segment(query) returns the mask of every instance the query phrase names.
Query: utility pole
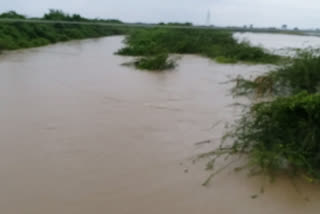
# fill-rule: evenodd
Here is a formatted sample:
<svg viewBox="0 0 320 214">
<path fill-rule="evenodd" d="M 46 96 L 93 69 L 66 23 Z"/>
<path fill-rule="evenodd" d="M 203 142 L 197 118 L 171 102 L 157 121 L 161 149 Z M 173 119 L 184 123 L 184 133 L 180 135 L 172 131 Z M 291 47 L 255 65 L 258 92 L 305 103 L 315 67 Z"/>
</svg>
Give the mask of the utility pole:
<svg viewBox="0 0 320 214">
<path fill-rule="evenodd" d="M 208 10 L 206 18 L 206 22 L 205 25 L 210 26 L 211 24 L 211 15 L 210 10 Z"/>
</svg>

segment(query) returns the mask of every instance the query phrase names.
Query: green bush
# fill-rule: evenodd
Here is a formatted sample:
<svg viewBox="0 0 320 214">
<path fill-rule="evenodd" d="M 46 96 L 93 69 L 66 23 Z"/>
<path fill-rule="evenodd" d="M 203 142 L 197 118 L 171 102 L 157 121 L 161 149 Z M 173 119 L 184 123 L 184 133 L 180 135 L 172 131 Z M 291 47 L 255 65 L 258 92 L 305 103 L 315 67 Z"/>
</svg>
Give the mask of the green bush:
<svg viewBox="0 0 320 214">
<path fill-rule="evenodd" d="M 251 106 L 249 111 L 242 116 L 240 120 L 235 123 L 232 129 L 224 138 L 232 141 L 230 146 L 221 145 L 221 147 L 207 154 L 214 158 L 208 163 L 211 164 L 222 155 L 246 155 L 249 159 L 248 165 L 254 173 L 259 172 L 273 176 L 278 172 L 284 172 L 293 176 L 301 176 L 312 182 L 320 182 L 320 95 L 319 91 L 320 81 L 320 56 L 318 50 L 304 50 L 286 64 L 268 73 L 258 77 L 253 81 L 241 78 L 236 80 L 237 82 L 235 89 L 238 95 L 247 95 L 252 92 L 259 96 L 270 95 L 268 102 L 259 102 Z"/>
<path fill-rule="evenodd" d="M 136 67 L 140 69 L 153 70 L 157 70 L 159 71 L 169 69 L 174 67 L 174 62 L 168 60 L 168 53 L 161 53 L 154 56 L 151 56 L 143 57 L 139 59 L 135 62 Z"/>
<path fill-rule="evenodd" d="M 310 93 L 314 93 L 319 92 L 320 80 L 320 57 L 318 51 L 304 51 L 299 53 L 298 57 L 295 58 L 292 63 L 276 71 L 271 73 L 274 80 L 274 86 L 277 87 L 277 85 L 289 88 L 290 91 L 293 95 L 302 91 L 306 91 Z"/>
<path fill-rule="evenodd" d="M 237 85 L 234 89 L 234 93 L 242 95 L 254 92 L 260 96 L 267 95 L 279 95 L 284 96 L 293 95 L 305 91 L 309 93 L 314 93 L 319 92 L 320 88 L 320 56 L 318 50 L 305 50 L 298 53 L 299 54 L 289 62 L 278 68 L 262 76 L 260 76 L 253 80 L 250 80 L 242 78 L 237 78 Z"/>
<path fill-rule="evenodd" d="M 250 165 L 254 167 L 258 166 L 261 170 L 266 171 L 272 175 L 278 171 L 284 171 L 293 175 L 303 175 L 311 181 L 320 180 L 320 94 L 309 95 L 308 93 L 304 92 L 287 98 L 281 97 L 271 102 L 263 102 L 252 106 L 250 112 L 244 116 L 239 122 L 237 126 L 229 136 L 234 139 L 234 143 L 230 148 L 233 153 L 244 153 L 249 155 Z"/>
</svg>

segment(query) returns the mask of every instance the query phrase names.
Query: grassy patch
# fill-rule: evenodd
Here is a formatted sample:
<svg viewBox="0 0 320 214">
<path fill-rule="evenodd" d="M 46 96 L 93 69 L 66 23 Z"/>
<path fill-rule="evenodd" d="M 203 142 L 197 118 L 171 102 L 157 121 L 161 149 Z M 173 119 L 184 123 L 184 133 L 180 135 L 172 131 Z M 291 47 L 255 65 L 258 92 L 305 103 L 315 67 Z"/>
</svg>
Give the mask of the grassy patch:
<svg viewBox="0 0 320 214">
<path fill-rule="evenodd" d="M 126 47 L 118 51 L 118 54 L 133 56 L 150 56 L 158 54 L 162 52 L 185 54 L 199 54 L 216 60 L 225 63 L 233 63 L 241 61 L 243 62 L 262 63 L 276 63 L 280 61 L 281 57 L 276 55 L 269 54 L 259 47 L 253 47 L 247 42 L 238 43 L 232 36 L 232 32 L 219 30 L 193 29 L 172 29 L 154 28 L 152 29 L 142 29 L 131 32 L 126 39 Z"/>
</svg>

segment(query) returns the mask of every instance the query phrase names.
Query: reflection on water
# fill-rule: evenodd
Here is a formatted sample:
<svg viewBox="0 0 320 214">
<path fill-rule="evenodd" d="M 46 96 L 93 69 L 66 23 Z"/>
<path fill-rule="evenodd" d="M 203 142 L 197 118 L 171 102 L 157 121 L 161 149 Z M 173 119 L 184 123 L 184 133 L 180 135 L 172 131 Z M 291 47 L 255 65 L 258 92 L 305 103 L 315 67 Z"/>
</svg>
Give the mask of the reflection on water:
<svg viewBox="0 0 320 214">
<path fill-rule="evenodd" d="M 224 122 L 234 120 L 238 115 L 238 110 L 227 106 L 235 101 L 229 94 L 230 84 L 220 84 L 233 76 L 244 73 L 263 72 L 267 70 L 267 66 L 227 65 L 217 64 L 207 59 L 189 55 L 182 57 L 176 70 L 162 73 L 142 72 L 120 65 L 130 59 L 112 54 L 121 46 L 122 37 L 111 37 L 101 39 L 70 42 L 39 48 L 6 53 L 0 57 L 0 171 L 0 207 L 1 213 L 45 214 L 98 213 L 123 214 L 147 214 L 179 213 L 184 214 L 205 213 L 266 213 L 318 213 L 320 194 L 319 187 L 304 184 L 300 195 L 287 179 L 279 179 L 275 184 L 266 186 L 266 193 L 254 200 L 250 197 L 259 191 L 262 179 L 258 177 L 249 178 L 243 173 L 233 173 L 231 169 L 217 176 L 208 189 L 200 185 L 209 174 L 203 170 L 205 163 L 193 164 L 190 159 L 203 150 L 194 143 L 213 138 L 217 145 L 224 130 Z M 309 196 L 309 202 L 303 199 Z"/>
</svg>

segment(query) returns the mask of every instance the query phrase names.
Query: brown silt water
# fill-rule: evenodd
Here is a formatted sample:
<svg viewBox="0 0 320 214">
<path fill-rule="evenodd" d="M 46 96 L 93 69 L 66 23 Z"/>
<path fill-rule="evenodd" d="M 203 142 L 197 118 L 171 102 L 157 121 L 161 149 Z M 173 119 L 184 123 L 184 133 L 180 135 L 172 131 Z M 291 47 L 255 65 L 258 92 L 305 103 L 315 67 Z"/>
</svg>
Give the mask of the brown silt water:
<svg viewBox="0 0 320 214">
<path fill-rule="evenodd" d="M 207 188 L 201 185 L 211 172 L 204 171 L 206 160 L 192 162 L 195 156 L 218 145 L 225 130 L 225 123 L 234 121 L 240 113 L 238 108 L 230 105 L 237 102 L 230 94 L 233 83 L 227 81 L 239 74 L 249 74 L 268 71 L 269 65 L 222 65 L 202 57 L 190 55 L 182 56 L 175 70 L 163 72 L 153 72 L 139 71 L 131 67 L 120 65 L 132 59 L 113 54 L 122 46 L 123 36 L 112 37 L 63 43 L 44 47 L 4 53 L 0 57 L 0 210 L 1 214 L 90 214 L 97 213 L 120 214 L 210 214 L 214 213 L 221 214 L 271 214 L 317 214 L 320 209 L 320 186 L 300 182 L 296 185 L 286 178 L 279 178 L 272 184 L 259 177 L 248 177 L 246 172 L 234 172 L 232 166 L 216 176 Z M 213 143 L 200 145 L 195 144 L 209 139 Z M 263 183 L 265 188 L 264 194 L 258 194 Z"/>
</svg>

